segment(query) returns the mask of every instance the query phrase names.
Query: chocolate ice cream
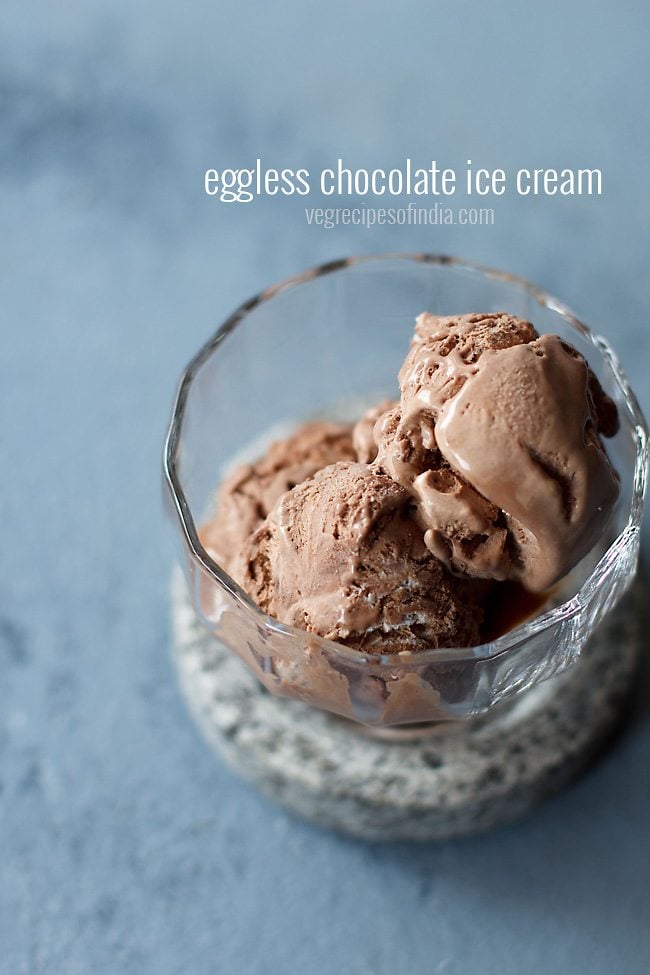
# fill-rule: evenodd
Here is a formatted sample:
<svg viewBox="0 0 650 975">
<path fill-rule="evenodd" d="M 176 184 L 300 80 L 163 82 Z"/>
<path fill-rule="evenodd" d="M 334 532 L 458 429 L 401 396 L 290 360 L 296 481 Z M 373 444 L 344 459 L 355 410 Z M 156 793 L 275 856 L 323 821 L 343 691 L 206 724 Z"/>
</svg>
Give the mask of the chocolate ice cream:
<svg viewBox="0 0 650 975">
<path fill-rule="evenodd" d="M 254 533 L 233 568 L 236 577 L 264 611 L 281 621 L 370 653 L 395 653 L 447 646 L 469 646 L 478 642 L 485 585 L 452 576 L 427 548 L 421 531 L 412 518 L 410 493 L 385 474 L 366 464 L 340 462 L 328 467 L 282 496 L 262 525 Z"/>
<path fill-rule="evenodd" d="M 400 402 L 385 401 L 369 409 L 354 427 L 323 422 L 308 424 L 274 445 L 254 464 L 240 465 L 222 485 L 216 517 L 202 532 L 203 543 L 265 612 L 282 622 L 371 654 L 399 654 L 435 648 L 472 646 L 498 635 L 494 627 L 506 594 L 524 585 L 537 609 L 545 591 L 574 567 L 604 533 L 618 494 L 618 479 L 600 440 L 617 432 L 617 410 L 579 352 L 555 335 L 538 335 L 531 323 L 502 312 L 442 317 L 425 313 L 418 318 L 411 347 L 399 373 Z"/>
<path fill-rule="evenodd" d="M 280 496 L 324 467 L 336 461 L 356 459 L 352 443 L 352 425 L 320 421 L 303 424 L 290 437 L 273 442 L 263 456 L 252 464 L 239 464 L 223 482 L 220 488 L 215 518 L 206 524 L 201 534 L 202 543 L 220 565 L 228 570 L 234 556 L 239 554 L 243 545 L 267 515 Z"/>
<path fill-rule="evenodd" d="M 377 457 L 377 440 L 374 433 L 376 423 L 383 417 L 385 413 L 393 409 L 397 404 L 391 400 L 383 400 L 378 404 L 371 407 L 366 411 L 353 428 L 353 445 L 358 461 L 362 463 L 371 463 Z"/>
<path fill-rule="evenodd" d="M 618 494 L 618 480 L 604 450 L 599 434 L 611 435 L 616 429 L 616 410 L 580 354 L 557 336 L 538 336 L 531 324 L 506 314 L 474 315 L 443 318 L 424 314 L 417 320 L 415 340 L 400 372 L 401 405 L 384 416 L 373 428 L 379 444 L 378 465 L 410 491 L 417 503 L 418 517 L 430 550 L 451 568 L 476 577 L 517 580 L 533 591 L 545 590 L 562 577 L 590 550 L 606 526 Z"/>
</svg>

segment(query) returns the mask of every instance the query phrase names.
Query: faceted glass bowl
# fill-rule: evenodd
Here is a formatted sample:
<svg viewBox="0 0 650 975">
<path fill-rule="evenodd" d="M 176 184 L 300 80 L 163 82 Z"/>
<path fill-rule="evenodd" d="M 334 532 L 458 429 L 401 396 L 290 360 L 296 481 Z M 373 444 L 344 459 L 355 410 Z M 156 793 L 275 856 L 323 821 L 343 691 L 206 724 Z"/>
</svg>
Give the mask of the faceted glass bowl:
<svg viewBox="0 0 650 975">
<path fill-rule="evenodd" d="M 180 545 L 181 559 L 194 609 L 217 641 L 239 656 L 272 694 L 296 698 L 367 725 L 386 726 L 464 718 L 480 714 L 561 672 L 575 661 L 595 628 L 629 588 L 637 566 L 648 457 L 646 423 L 613 351 L 558 301 L 520 278 L 433 254 L 350 258 L 325 265 L 269 288 L 237 309 L 188 364 L 178 389 L 164 450 L 165 495 Z M 621 493 L 608 533 L 557 590 L 553 601 L 535 618 L 480 646 L 378 656 L 368 655 L 283 624 L 263 613 L 204 549 L 197 530 L 211 515 L 217 486 L 234 461 L 258 456 L 272 437 L 287 434 L 301 422 L 321 417 L 355 419 L 365 407 L 384 398 L 398 398 L 397 372 L 409 346 L 414 318 L 425 309 L 435 314 L 504 311 L 532 321 L 539 332 L 560 334 L 583 354 L 620 411 L 620 431 L 606 446 L 621 479 Z"/>
</svg>

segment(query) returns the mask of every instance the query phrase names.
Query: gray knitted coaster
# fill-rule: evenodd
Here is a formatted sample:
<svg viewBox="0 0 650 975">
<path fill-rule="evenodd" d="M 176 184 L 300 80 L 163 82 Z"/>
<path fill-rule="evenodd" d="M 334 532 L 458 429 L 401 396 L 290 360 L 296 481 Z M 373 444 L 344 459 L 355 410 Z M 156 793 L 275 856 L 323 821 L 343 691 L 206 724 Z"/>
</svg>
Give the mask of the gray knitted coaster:
<svg viewBox="0 0 650 975">
<path fill-rule="evenodd" d="M 393 740 L 367 733 L 346 721 L 297 701 L 272 697 L 233 654 L 209 635 L 195 615 L 179 570 L 174 574 L 172 595 L 176 661 L 183 689 L 195 718 L 208 739 L 229 765 L 268 795 L 316 823 L 368 839 L 431 840 L 480 831 L 518 817 L 570 779 L 592 757 L 619 717 L 636 665 L 641 638 L 640 586 L 638 582 L 593 637 L 574 666 L 486 716 L 421 737 L 409 735 Z"/>
</svg>

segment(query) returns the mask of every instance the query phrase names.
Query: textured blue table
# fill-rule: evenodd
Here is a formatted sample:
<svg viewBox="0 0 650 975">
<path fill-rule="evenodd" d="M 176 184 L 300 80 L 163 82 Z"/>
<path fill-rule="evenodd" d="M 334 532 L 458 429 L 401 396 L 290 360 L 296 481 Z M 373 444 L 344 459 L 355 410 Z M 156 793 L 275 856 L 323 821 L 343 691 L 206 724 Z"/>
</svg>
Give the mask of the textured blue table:
<svg viewBox="0 0 650 975">
<path fill-rule="evenodd" d="M 650 407 L 647 4 L 512 3 L 298 3 L 236 3 L 4 2 L 0 14 L 0 165 L 1 451 L 0 970 L 3 975 L 282 973 L 549 975 L 647 972 L 649 960 L 650 838 L 650 692 L 646 679 L 627 730 L 582 780 L 527 821 L 491 835 L 438 847 L 368 846 L 319 832 L 275 808 L 219 765 L 199 738 L 181 703 L 170 663 L 167 591 L 171 552 L 159 502 L 159 452 L 174 385 L 184 361 L 232 307 L 261 287 L 302 268 L 346 253 L 422 249 L 455 253 L 523 273 L 562 297 L 615 343 L 647 413 Z M 224 207 L 203 196 L 203 169 L 246 165 L 259 154 L 267 165 L 322 167 L 341 154 L 355 165 L 395 164 L 407 156 L 461 167 L 467 157 L 490 166 L 599 166 L 605 173 L 602 199 L 498 200 L 494 227 L 342 228 L 332 231 L 306 225 L 299 200 Z"/>
</svg>

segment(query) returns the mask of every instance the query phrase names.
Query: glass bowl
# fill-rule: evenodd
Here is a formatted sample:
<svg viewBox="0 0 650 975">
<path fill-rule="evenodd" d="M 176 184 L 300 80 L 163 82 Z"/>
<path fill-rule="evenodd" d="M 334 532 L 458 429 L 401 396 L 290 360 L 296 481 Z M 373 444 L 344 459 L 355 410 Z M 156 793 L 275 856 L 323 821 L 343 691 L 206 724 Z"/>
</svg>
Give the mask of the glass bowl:
<svg viewBox="0 0 650 975">
<path fill-rule="evenodd" d="M 366 725 L 389 726 L 467 718 L 484 713 L 571 666 L 592 633 L 630 586 L 637 566 L 648 457 L 646 423 L 615 355 L 605 340 L 594 334 L 558 301 L 520 278 L 447 257 L 422 254 L 351 258 L 321 266 L 272 287 L 240 306 L 191 360 L 180 381 L 164 449 L 165 496 L 180 545 L 180 556 L 194 609 L 217 641 L 239 656 L 271 694 L 296 698 Z M 620 431 L 606 446 L 621 479 L 621 494 L 607 535 L 568 577 L 539 615 L 487 643 L 469 648 L 441 648 L 396 655 L 368 655 L 283 624 L 263 613 L 203 547 L 197 530 L 212 513 L 216 488 L 233 461 L 261 454 L 267 441 L 311 418 L 356 418 L 368 404 L 398 395 L 396 374 L 408 348 L 415 316 L 424 310 L 439 314 L 504 311 L 532 321 L 540 333 L 552 332 L 568 340 L 584 355 L 620 411 Z"/>
</svg>

